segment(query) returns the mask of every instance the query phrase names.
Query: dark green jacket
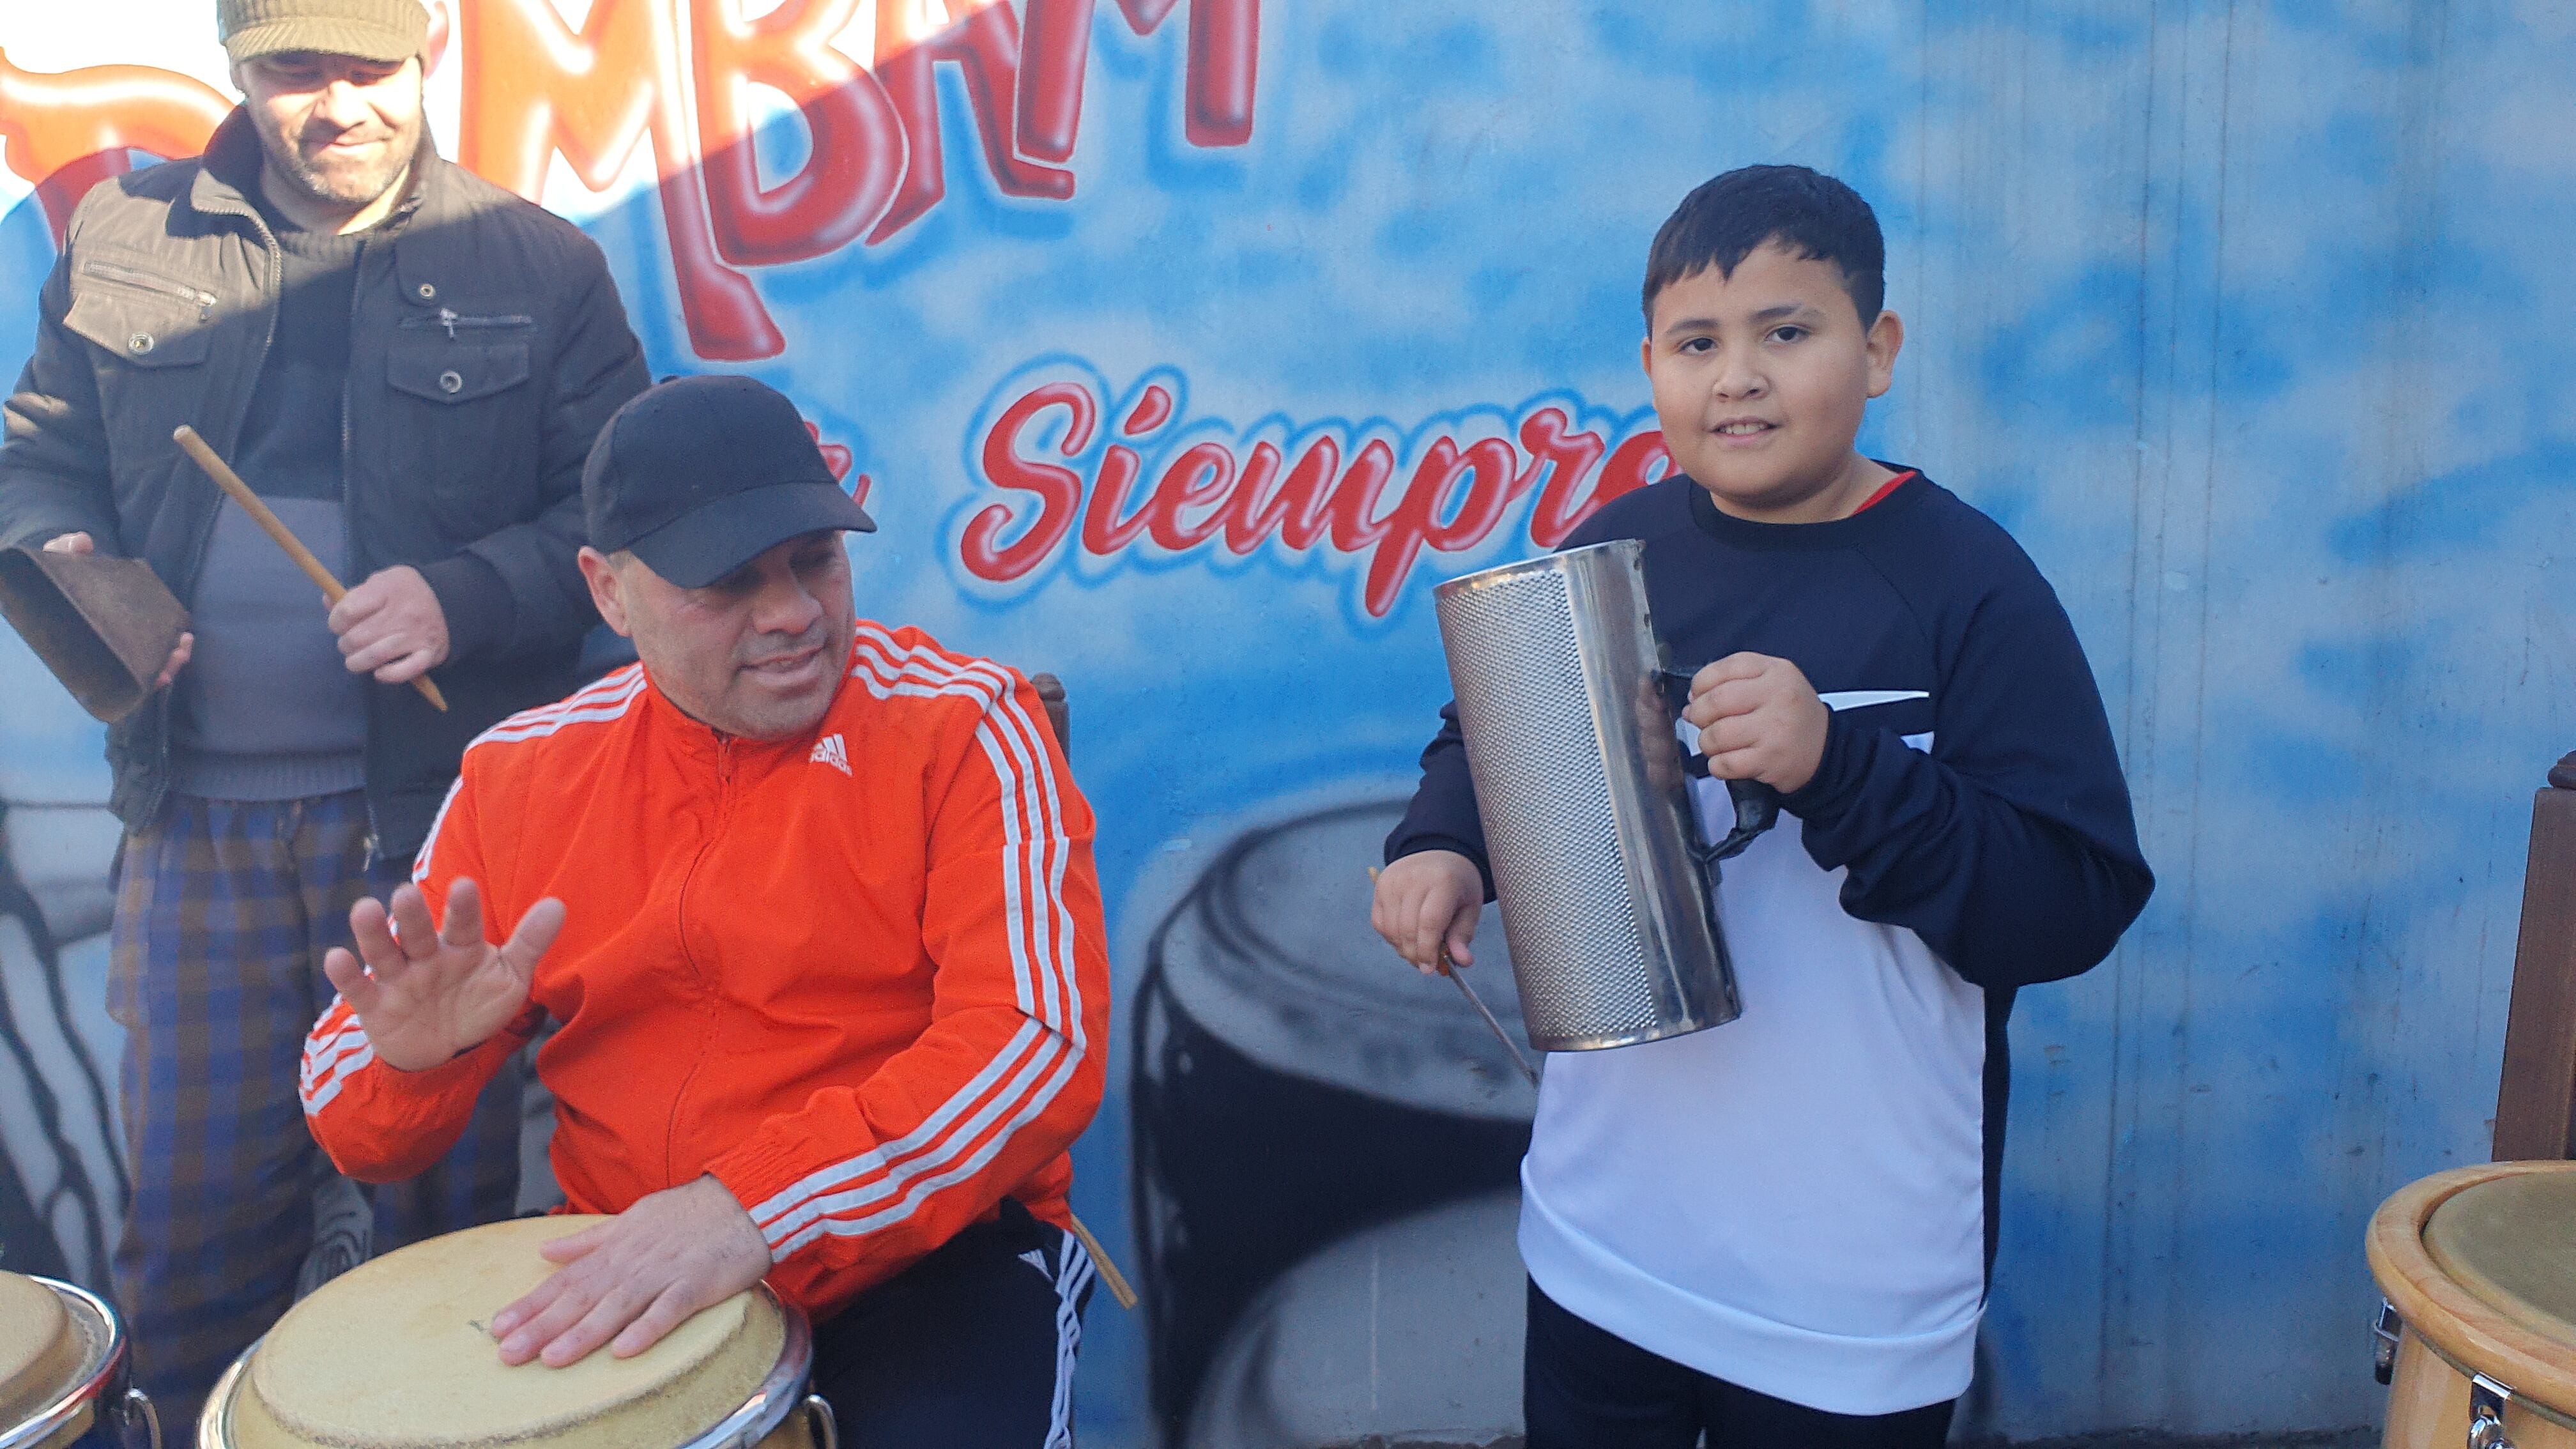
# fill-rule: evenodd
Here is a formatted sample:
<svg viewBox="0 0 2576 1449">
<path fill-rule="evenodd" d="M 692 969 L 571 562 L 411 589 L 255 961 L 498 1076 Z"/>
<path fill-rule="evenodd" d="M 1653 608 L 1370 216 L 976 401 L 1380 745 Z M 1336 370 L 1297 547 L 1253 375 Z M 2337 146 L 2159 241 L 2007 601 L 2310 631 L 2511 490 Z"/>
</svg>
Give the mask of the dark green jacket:
<svg viewBox="0 0 2576 1449">
<path fill-rule="evenodd" d="M 451 707 L 442 716 L 409 687 L 369 686 L 366 791 L 380 853 L 405 856 L 419 845 L 472 737 L 508 714 L 561 696 L 594 611 L 574 559 L 583 537 L 578 481 L 588 446 L 613 410 L 648 385 L 648 371 L 598 247 L 570 224 L 436 156 L 425 138 L 403 203 L 360 255 L 344 403 L 344 495 L 354 582 L 385 566 L 415 565 L 440 599 L 451 636 L 450 659 L 433 673 Z M 37 347 L 7 402 L 0 448 L 0 548 L 87 530 L 103 551 L 145 559 L 183 600 L 192 594 L 220 494 L 171 441 L 175 426 L 191 423 L 218 452 L 231 457 L 271 339 L 282 260 L 275 239 L 244 193 L 261 165 L 257 139 L 238 110 L 218 128 L 203 158 L 155 166 L 101 183 L 80 203 L 41 296 Z M 169 787 L 169 690 L 110 729 L 113 807 L 130 829 L 153 819 Z"/>
</svg>

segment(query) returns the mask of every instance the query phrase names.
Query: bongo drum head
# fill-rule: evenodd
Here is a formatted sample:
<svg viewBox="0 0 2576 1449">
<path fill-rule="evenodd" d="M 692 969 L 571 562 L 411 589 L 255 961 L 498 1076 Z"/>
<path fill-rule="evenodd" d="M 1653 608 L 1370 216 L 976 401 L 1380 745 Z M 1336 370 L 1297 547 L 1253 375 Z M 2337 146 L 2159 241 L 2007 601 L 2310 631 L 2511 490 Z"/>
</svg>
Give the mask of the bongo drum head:
<svg viewBox="0 0 2576 1449">
<path fill-rule="evenodd" d="M 2576 1351 L 2576 1173 L 2550 1172 L 2496 1178 L 2463 1189 L 2438 1204 L 2424 1227 L 2424 1244 L 2433 1262 L 2462 1288 L 2524 1326 L 2562 1346 Z"/>
<path fill-rule="evenodd" d="M 496 1224 L 415 1244 L 349 1271 L 297 1305 L 258 1346 L 233 1409 L 233 1443 L 243 1449 L 458 1449 L 507 1443 L 518 1449 L 599 1449 L 683 1445 L 745 1403 L 779 1359 L 785 1328 L 774 1308 L 748 1291 L 703 1311 L 642 1354 L 621 1360 L 603 1348 L 570 1367 L 503 1366 L 486 1326 L 494 1315 L 555 1271 L 538 1246 L 606 1219 L 564 1216 Z"/>
<path fill-rule="evenodd" d="M 16 1274 L 0 1273 L 0 1431 L 45 1407 L 60 1394 L 83 1363 L 85 1344 L 64 1310 L 60 1296 L 44 1283 Z"/>
</svg>

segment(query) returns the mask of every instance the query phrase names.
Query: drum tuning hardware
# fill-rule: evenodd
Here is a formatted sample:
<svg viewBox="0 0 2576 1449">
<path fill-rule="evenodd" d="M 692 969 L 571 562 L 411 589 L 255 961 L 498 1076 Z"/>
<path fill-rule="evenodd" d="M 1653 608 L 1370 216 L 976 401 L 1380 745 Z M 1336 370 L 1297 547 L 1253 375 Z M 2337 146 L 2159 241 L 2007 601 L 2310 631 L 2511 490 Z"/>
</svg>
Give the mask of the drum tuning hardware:
<svg viewBox="0 0 2576 1449">
<path fill-rule="evenodd" d="M 2503 1417 L 2505 1407 L 2513 1398 L 2512 1390 L 2482 1374 L 2472 1376 L 2470 1392 L 2471 1418 L 2465 1441 L 2466 1449 L 2513 1449 L 2512 1441 L 2506 1436 Z"/>
<path fill-rule="evenodd" d="M 2374 1321 L 2372 1332 L 2374 1343 L 2373 1371 L 2376 1382 L 2385 1386 L 2392 1382 L 2395 1362 L 2404 1326 L 2403 1321 L 2389 1301 L 2383 1298 Z"/>
<path fill-rule="evenodd" d="M 123 1403 L 123 1418 L 128 1426 L 140 1424 L 149 1449 L 163 1449 L 164 1443 L 163 1433 L 157 1412 L 150 1399 L 141 1389 L 129 1387 L 125 1392 Z"/>
</svg>

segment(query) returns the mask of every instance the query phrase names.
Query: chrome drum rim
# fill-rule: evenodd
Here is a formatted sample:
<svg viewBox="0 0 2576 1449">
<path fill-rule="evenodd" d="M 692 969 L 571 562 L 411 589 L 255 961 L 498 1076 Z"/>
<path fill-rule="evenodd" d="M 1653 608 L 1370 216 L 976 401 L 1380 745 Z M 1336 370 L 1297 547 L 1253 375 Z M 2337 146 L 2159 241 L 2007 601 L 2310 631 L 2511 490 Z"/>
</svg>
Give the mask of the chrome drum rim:
<svg viewBox="0 0 2576 1449">
<path fill-rule="evenodd" d="M 30 1419 L 0 1431 L 0 1449 L 19 1449 L 38 1444 L 79 1417 L 84 1410 L 94 1410 L 101 1417 L 110 1417 L 122 1404 L 122 1395 L 115 1392 L 126 1366 L 127 1346 L 124 1329 L 105 1301 L 97 1295 L 75 1285 L 43 1277 L 32 1278 L 63 1298 L 75 1332 L 80 1332 L 90 1343 L 81 1367 L 68 1386 Z"/>
</svg>

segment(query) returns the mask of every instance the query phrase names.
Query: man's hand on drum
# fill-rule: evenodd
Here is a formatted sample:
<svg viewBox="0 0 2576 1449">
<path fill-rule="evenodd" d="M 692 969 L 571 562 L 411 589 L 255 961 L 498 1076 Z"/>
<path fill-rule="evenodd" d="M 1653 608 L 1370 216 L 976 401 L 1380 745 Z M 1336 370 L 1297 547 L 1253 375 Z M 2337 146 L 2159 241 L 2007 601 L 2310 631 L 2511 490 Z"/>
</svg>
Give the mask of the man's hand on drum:
<svg viewBox="0 0 2576 1449">
<path fill-rule="evenodd" d="M 478 887 L 461 878 L 450 888 L 443 929 L 433 929 L 424 894 L 411 883 L 396 888 L 388 908 L 369 897 L 352 908 L 351 925 L 358 952 L 334 947 L 324 958 L 325 975 L 357 1014 L 377 1058 L 397 1070 L 418 1071 L 439 1065 L 487 1040 L 515 1017 L 526 1003 L 535 964 L 553 942 L 566 917 L 563 903 L 548 897 L 528 909 L 507 942 L 496 946 L 485 940 Z"/>
<path fill-rule="evenodd" d="M 1744 651 L 1708 664 L 1692 678 L 1690 699 L 1682 717 L 1700 730 L 1700 749 L 1707 758 L 1711 774 L 1722 779 L 1754 779 L 1789 794 L 1809 784 L 1820 765 L 1830 712 L 1800 669 L 1788 660 Z"/>
<path fill-rule="evenodd" d="M 768 1246 L 747 1212 L 715 1178 L 705 1177 L 643 1197 L 612 1220 L 547 1243 L 540 1250 L 547 1260 L 566 1265 L 495 1317 L 491 1325 L 504 1363 L 516 1366 L 537 1358 L 553 1368 L 573 1364 L 605 1344 L 620 1359 L 640 1353 L 696 1313 L 754 1285 L 773 1265 Z"/>
<path fill-rule="evenodd" d="M 1426 974 L 1438 974 L 1443 968 L 1442 951 L 1457 966 L 1472 965 L 1471 944 L 1483 905 L 1483 878 L 1473 862 L 1458 852 L 1433 849 L 1405 855 L 1385 867 L 1376 880 L 1370 923 L 1398 954 Z"/>
</svg>

